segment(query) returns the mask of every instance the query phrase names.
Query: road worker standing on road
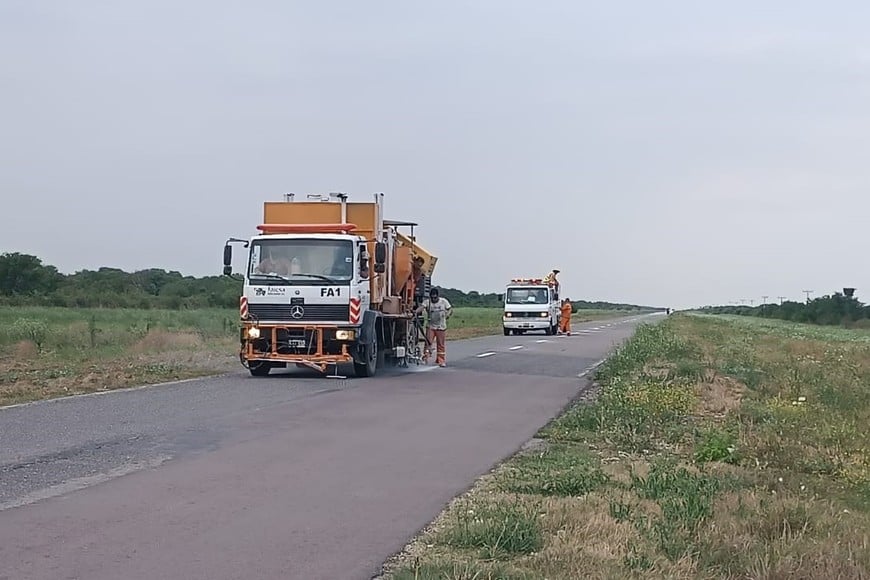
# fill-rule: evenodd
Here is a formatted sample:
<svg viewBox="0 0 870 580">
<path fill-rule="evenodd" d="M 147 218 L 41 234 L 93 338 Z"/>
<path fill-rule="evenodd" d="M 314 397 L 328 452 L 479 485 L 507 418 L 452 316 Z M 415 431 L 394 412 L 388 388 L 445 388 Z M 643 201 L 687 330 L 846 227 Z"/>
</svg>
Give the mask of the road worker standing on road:
<svg viewBox="0 0 870 580">
<path fill-rule="evenodd" d="M 571 334 L 571 327 L 570 323 L 573 310 L 573 306 L 569 298 L 565 298 L 562 302 L 560 312 L 561 312 L 560 327 L 560 332 L 570 336 Z"/>
<path fill-rule="evenodd" d="M 447 319 L 452 316 L 453 310 L 452 306 L 446 298 L 441 298 L 438 289 L 433 287 L 430 291 L 429 296 L 417 309 L 417 315 L 426 310 L 428 323 L 427 332 L 427 345 L 423 357 L 423 362 L 428 364 L 428 358 L 431 353 L 431 345 L 434 341 L 436 345 L 436 363 L 441 367 L 446 367 L 446 341 Z"/>
</svg>

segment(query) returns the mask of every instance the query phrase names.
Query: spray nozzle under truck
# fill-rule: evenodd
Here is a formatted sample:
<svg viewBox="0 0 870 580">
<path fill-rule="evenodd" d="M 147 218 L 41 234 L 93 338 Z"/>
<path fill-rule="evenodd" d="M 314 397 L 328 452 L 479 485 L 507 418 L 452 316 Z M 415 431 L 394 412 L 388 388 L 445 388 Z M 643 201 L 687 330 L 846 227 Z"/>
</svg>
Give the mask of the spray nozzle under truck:
<svg viewBox="0 0 870 580">
<path fill-rule="evenodd" d="M 247 263 L 240 305 L 240 360 L 254 376 L 265 376 L 272 369 L 292 364 L 313 368 L 324 373 L 342 363 L 353 363 L 357 376 L 373 376 L 382 364 L 404 365 L 421 360 L 424 337 L 420 321 L 413 311 L 428 289 L 437 258 L 416 243 L 413 223 L 383 220 L 383 194 L 375 194 L 373 202 L 349 202 L 345 194 L 309 195 L 307 201 L 295 201 L 293 194 L 288 194 L 283 202 L 264 202 L 264 222 L 257 227 L 261 233 L 247 240 L 231 238 L 224 247 L 224 275 L 232 275 L 232 243 L 242 243 L 247 250 Z M 408 235 L 398 230 L 402 227 L 410 228 Z"/>
</svg>

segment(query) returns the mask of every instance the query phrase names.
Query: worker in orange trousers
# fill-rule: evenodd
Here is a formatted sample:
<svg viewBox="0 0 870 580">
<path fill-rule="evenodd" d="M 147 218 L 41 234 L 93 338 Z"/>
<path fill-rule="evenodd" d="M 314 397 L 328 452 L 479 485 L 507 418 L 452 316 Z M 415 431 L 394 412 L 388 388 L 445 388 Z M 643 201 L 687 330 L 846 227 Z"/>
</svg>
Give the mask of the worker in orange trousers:
<svg viewBox="0 0 870 580">
<path fill-rule="evenodd" d="M 573 306 L 570 299 L 565 298 L 562 303 L 561 307 L 560 332 L 571 336 L 571 327 L 570 325 Z"/>
</svg>

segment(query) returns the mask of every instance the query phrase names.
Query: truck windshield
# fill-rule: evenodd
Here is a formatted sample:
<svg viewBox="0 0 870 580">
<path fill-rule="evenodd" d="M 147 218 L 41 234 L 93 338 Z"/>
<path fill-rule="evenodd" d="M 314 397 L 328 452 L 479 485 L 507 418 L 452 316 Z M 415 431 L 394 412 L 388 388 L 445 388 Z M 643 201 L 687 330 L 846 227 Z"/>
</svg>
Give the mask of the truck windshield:
<svg viewBox="0 0 870 580">
<path fill-rule="evenodd" d="M 249 278 L 276 281 L 280 283 L 299 284 L 347 283 L 353 276 L 353 247 L 351 241 L 337 240 L 293 239 L 256 240 L 251 245 L 249 269 Z"/>
<path fill-rule="evenodd" d="M 511 288 L 507 290 L 506 301 L 507 304 L 548 304 L 549 298 L 547 289 L 529 288 Z"/>
</svg>

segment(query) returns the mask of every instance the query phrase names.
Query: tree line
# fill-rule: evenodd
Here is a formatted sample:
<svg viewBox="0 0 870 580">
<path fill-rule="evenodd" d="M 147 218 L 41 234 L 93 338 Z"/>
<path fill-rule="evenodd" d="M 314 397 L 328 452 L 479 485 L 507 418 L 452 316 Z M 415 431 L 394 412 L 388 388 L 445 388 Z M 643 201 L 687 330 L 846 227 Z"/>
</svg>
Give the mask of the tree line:
<svg viewBox="0 0 870 580">
<path fill-rule="evenodd" d="M 840 292 L 834 292 L 833 294 L 822 296 L 807 302 L 787 301 L 780 304 L 766 304 L 752 307 L 744 306 L 719 306 L 702 308 L 703 312 L 715 314 L 726 314 L 761 317 L 785 320 L 794 322 L 821 325 L 834 325 L 853 326 L 862 321 L 870 320 L 870 306 L 864 304 L 854 297 Z"/>
<path fill-rule="evenodd" d="M 167 309 L 237 308 L 243 283 L 228 277 L 220 276 L 195 277 L 155 268 L 129 272 L 117 268 L 103 267 L 96 270 L 82 270 L 72 274 L 61 274 L 56 267 L 44 263 L 36 256 L 16 252 L 0 254 L 0 304 L 32 305 L 66 307 L 81 307 Z M 442 288 L 442 294 L 456 307 L 500 308 L 503 304 L 501 295 L 494 293 L 483 293 Z M 588 309 L 654 310 L 640 306 L 578 300 L 573 302 L 576 308 Z"/>
</svg>

